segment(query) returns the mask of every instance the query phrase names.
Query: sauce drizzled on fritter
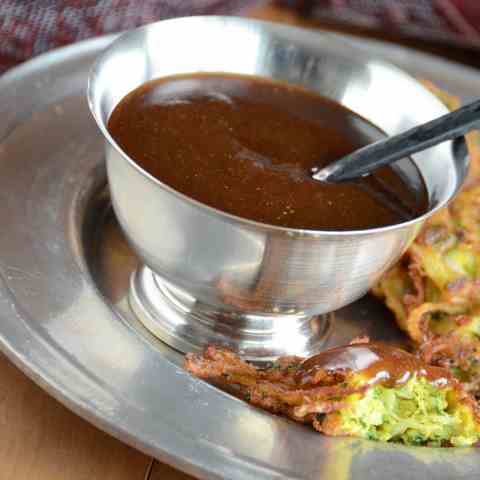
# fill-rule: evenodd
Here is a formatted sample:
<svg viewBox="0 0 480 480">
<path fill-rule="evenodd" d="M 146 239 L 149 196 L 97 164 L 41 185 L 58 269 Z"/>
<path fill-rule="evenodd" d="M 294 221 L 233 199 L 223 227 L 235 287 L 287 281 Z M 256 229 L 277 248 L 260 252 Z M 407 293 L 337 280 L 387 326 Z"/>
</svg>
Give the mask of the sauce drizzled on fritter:
<svg viewBox="0 0 480 480">
<path fill-rule="evenodd" d="M 442 368 L 430 366 L 420 360 L 416 356 L 397 348 L 379 343 L 360 343 L 334 348 L 320 353 L 303 361 L 300 365 L 296 377 L 299 384 L 304 385 L 315 383 L 315 377 L 320 373 L 335 373 L 348 371 L 359 373 L 367 379 L 369 384 L 380 383 L 393 386 L 405 383 L 414 376 L 424 377 L 430 382 L 440 386 L 450 383 L 452 378 L 449 372 Z"/>
</svg>

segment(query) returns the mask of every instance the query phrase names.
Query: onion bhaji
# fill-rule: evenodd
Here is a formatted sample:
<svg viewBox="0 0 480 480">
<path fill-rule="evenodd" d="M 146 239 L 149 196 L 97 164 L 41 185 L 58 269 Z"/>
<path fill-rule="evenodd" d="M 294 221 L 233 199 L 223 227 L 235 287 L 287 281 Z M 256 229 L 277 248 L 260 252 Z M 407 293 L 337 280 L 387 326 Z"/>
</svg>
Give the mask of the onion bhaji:
<svg viewBox="0 0 480 480">
<path fill-rule="evenodd" d="M 480 149 L 479 133 L 475 132 L 466 136 L 470 157 L 470 170 L 465 187 L 447 208 L 441 210 L 429 219 L 416 239 L 398 264 L 389 271 L 373 289 L 373 293 L 380 297 L 392 311 L 400 328 L 404 330 L 415 343 L 422 358 L 429 363 L 450 368 L 460 381 L 464 382 L 467 389 L 480 399 Z M 458 107 L 458 101 L 429 84 L 429 88 L 452 109 Z"/>
<path fill-rule="evenodd" d="M 399 442 L 412 445 L 447 446 L 467 446 L 476 443 L 480 436 L 480 418 L 476 403 L 447 369 L 428 365 L 417 357 L 400 349 L 379 343 L 370 343 L 361 338 L 359 342 L 325 351 L 310 358 L 288 357 L 282 358 L 267 368 L 258 368 L 243 361 L 235 354 L 227 350 L 211 346 L 206 349 L 203 354 L 187 354 L 184 367 L 194 375 L 234 392 L 239 396 L 254 405 L 276 414 L 282 414 L 296 421 L 313 425 L 315 429 L 325 434 L 360 437 L 373 440 Z"/>
</svg>

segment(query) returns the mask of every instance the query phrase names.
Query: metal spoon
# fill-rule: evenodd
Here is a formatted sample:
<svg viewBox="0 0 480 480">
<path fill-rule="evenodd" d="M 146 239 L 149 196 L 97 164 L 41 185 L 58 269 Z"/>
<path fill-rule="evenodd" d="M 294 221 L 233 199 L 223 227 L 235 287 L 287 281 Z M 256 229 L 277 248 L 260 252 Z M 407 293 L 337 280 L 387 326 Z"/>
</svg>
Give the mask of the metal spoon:
<svg viewBox="0 0 480 480">
<path fill-rule="evenodd" d="M 366 175 L 383 166 L 388 165 L 398 160 L 436 145 L 445 141 L 457 138 L 476 128 L 480 128 L 480 100 L 477 100 L 453 112 L 389 138 L 368 145 L 344 157 L 321 169 L 312 169 L 313 178 L 320 181 L 336 183 L 350 181 Z"/>
</svg>

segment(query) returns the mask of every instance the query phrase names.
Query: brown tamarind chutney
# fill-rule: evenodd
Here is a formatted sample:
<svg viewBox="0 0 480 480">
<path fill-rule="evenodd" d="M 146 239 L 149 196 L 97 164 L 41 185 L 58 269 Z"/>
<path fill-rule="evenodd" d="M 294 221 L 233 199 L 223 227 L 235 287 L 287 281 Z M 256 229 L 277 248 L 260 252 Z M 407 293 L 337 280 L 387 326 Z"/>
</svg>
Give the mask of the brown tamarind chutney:
<svg viewBox="0 0 480 480">
<path fill-rule="evenodd" d="M 384 137 L 382 131 L 365 119 L 335 102 L 299 86 L 252 76 L 217 73 L 198 73 L 167 77 L 146 83 L 133 91 L 120 101 L 109 118 L 108 129 L 114 140 L 129 157 L 147 172 L 168 186 L 204 204 L 234 215 L 259 222 L 288 228 L 338 231 L 368 229 L 401 223 L 425 213 L 428 208 L 428 198 L 424 182 L 414 163 L 407 158 L 357 181 L 343 184 L 326 184 L 311 179 L 311 168 L 324 166 L 359 148 Z"/>
</svg>

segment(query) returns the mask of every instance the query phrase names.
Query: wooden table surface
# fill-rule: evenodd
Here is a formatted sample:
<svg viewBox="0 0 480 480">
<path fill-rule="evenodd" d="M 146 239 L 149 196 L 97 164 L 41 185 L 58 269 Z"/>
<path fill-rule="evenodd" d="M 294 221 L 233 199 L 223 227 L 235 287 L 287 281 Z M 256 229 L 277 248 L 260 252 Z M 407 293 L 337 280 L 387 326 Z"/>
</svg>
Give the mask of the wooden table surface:
<svg viewBox="0 0 480 480">
<path fill-rule="evenodd" d="M 192 478 L 139 452 L 102 432 L 68 410 L 44 392 L 15 367 L 6 357 L 0 354 L 0 480 L 175 480 L 187 480 Z M 468 51 L 415 42 L 415 47 L 480 67 L 480 55 Z M 303 25 L 309 27 L 321 26 L 325 28 L 332 28 L 323 25 L 307 23 L 289 12 L 276 7 L 266 6 L 249 13 L 255 17 Z M 335 29 L 370 36 L 379 36 L 357 29 Z M 392 41 L 397 39 L 380 36 L 381 39 Z M 413 45 L 408 40 L 401 43 Z"/>
</svg>

